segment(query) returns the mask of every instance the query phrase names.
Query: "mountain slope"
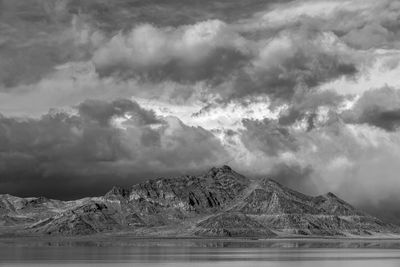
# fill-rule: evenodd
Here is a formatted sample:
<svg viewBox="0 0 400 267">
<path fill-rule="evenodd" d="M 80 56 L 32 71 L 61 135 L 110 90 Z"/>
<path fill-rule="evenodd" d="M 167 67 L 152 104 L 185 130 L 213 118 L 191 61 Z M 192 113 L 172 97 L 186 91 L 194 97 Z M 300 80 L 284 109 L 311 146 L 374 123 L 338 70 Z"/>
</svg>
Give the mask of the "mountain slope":
<svg viewBox="0 0 400 267">
<path fill-rule="evenodd" d="M 246 215 L 241 213 L 223 213 L 211 217 L 202 221 L 197 224 L 197 228 L 194 234 L 200 236 L 221 237 L 249 237 L 268 238 L 277 236 L 274 232 L 269 229 Z"/>
<path fill-rule="evenodd" d="M 376 233 L 384 233 L 391 232 L 392 228 L 378 219 L 361 212 L 331 193 L 325 195 L 313 197 L 305 195 L 290 189 L 270 179 L 266 179 L 259 182 L 257 187 L 243 199 L 230 209 L 231 212 L 241 212 L 248 215 L 253 219 L 265 226 L 278 231 L 291 234 L 332 236 L 355 235 L 372 235 Z"/>
<path fill-rule="evenodd" d="M 109 232 L 128 232 L 138 235 L 162 236 L 167 234 L 172 236 L 252 237 L 267 238 L 277 236 L 299 235 L 310 236 L 353 236 L 398 233 L 398 227 L 384 223 L 378 219 L 358 210 L 331 193 L 314 197 L 303 194 L 288 188 L 270 179 L 252 180 L 240 175 L 227 166 L 213 168 L 204 175 L 153 179 L 126 189 L 114 187 L 102 197 L 88 198 L 66 202 L 41 198 L 19 198 L 7 195 L 0 196 L 0 227 L 12 226 L 23 234 L 85 235 Z"/>
<path fill-rule="evenodd" d="M 58 214 L 63 211 L 67 209 L 69 203 L 61 201 L 49 199 L 43 197 L 35 198 L 21 198 L 9 195 L 0 195 L 0 225 L 5 225 L 7 226 L 24 224 L 31 223 L 37 220 L 43 219 Z"/>
<path fill-rule="evenodd" d="M 88 234 L 92 234 L 114 230 L 121 230 L 123 225 L 120 212 L 112 207 L 100 202 L 91 201 L 74 209 L 69 210 L 56 216 L 47 219 L 31 226 L 36 232 L 43 232 L 49 234 L 61 234 L 65 235 Z"/>
</svg>

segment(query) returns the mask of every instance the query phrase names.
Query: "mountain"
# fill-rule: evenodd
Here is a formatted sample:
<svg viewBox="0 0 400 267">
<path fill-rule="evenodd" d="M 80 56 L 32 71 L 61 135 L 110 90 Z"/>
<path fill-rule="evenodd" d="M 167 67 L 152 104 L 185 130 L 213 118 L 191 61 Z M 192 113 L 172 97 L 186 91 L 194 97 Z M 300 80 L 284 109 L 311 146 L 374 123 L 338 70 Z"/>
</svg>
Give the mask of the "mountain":
<svg viewBox="0 0 400 267">
<path fill-rule="evenodd" d="M 250 179 L 234 171 L 228 165 L 218 168 L 213 168 L 202 176 L 185 176 L 174 178 L 161 178 L 147 181 L 128 188 L 114 187 L 102 197 L 86 198 L 74 201 L 62 201 L 43 198 L 20 198 L 7 195 L 0 195 L 0 234 L 11 233 L 22 235 L 61 235 L 65 236 L 88 235 L 102 233 L 128 233 L 135 236 L 216 237 L 240 237 L 267 238 L 283 236 L 362 236 L 398 234 L 399 230 L 397 226 L 388 224 L 353 207 L 332 193 L 318 196 L 309 196 L 288 188 L 271 179 Z"/>
</svg>

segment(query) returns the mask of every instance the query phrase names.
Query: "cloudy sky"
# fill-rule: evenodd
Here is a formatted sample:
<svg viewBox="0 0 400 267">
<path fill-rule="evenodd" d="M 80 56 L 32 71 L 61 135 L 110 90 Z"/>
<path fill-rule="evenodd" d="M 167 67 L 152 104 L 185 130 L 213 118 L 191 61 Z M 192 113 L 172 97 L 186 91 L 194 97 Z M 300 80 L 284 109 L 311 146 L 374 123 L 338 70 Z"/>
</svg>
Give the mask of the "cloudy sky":
<svg viewBox="0 0 400 267">
<path fill-rule="evenodd" d="M 126 186 L 154 177 L 201 173 L 216 165 L 228 164 L 238 171 L 253 177 L 269 176 L 305 193 L 318 194 L 331 191 L 359 207 L 390 220 L 400 222 L 400 12 L 400 2 L 393 0 L 299 0 L 295 1 L 261 0 L 87 0 L 0 0 L 0 192 L 23 196 L 45 196 L 64 199 L 103 194 L 114 184 Z"/>
</svg>

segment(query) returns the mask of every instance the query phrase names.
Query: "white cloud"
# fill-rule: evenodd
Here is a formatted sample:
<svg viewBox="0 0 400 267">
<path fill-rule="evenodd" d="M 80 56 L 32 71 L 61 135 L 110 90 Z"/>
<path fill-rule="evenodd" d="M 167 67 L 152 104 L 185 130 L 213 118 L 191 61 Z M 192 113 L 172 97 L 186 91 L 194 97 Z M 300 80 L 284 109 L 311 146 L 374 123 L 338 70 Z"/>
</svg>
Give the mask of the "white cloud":
<svg viewBox="0 0 400 267">
<path fill-rule="evenodd" d="M 210 20 L 191 25 L 181 26 L 177 28 L 158 28 L 149 24 L 144 24 L 136 27 L 126 35 L 122 33 L 117 34 L 107 43 L 95 52 L 93 60 L 97 66 L 104 67 L 122 64 L 134 68 L 146 68 L 163 65 L 175 60 L 181 61 L 189 65 L 198 64 L 205 60 L 218 48 L 230 48 L 244 53 L 248 53 L 245 39 L 233 31 L 230 26 L 219 20 Z"/>
</svg>

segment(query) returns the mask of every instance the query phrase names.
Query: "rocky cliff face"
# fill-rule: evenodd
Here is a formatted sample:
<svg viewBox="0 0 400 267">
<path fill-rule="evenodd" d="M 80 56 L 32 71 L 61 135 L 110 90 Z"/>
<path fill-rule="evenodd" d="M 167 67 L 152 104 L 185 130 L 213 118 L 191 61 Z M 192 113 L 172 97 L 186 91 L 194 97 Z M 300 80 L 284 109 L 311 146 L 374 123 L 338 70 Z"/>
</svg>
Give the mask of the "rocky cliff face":
<svg viewBox="0 0 400 267">
<path fill-rule="evenodd" d="M 361 235 L 388 234 L 398 232 L 398 228 L 384 223 L 378 219 L 361 212 L 331 193 L 314 197 L 297 192 L 269 179 L 259 180 L 251 180 L 237 173 L 227 166 L 213 168 L 202 176 L 186 176 L 175 178 L 159 178 L 135 185 L 127 189 L 115 187 L 102 197 L 84 199 L 66 202 L 41 198 L 18 198 L 3 194 L 0 198 L 0 226 L 12 226 L 23 234 L 29 233 L 59 235 L 83 235 L 108 232 L 128 232 L 135 235 L 172 236 L 253 237 L 265 238 L 284 235 L 342 236 Z"/>
</svg>

